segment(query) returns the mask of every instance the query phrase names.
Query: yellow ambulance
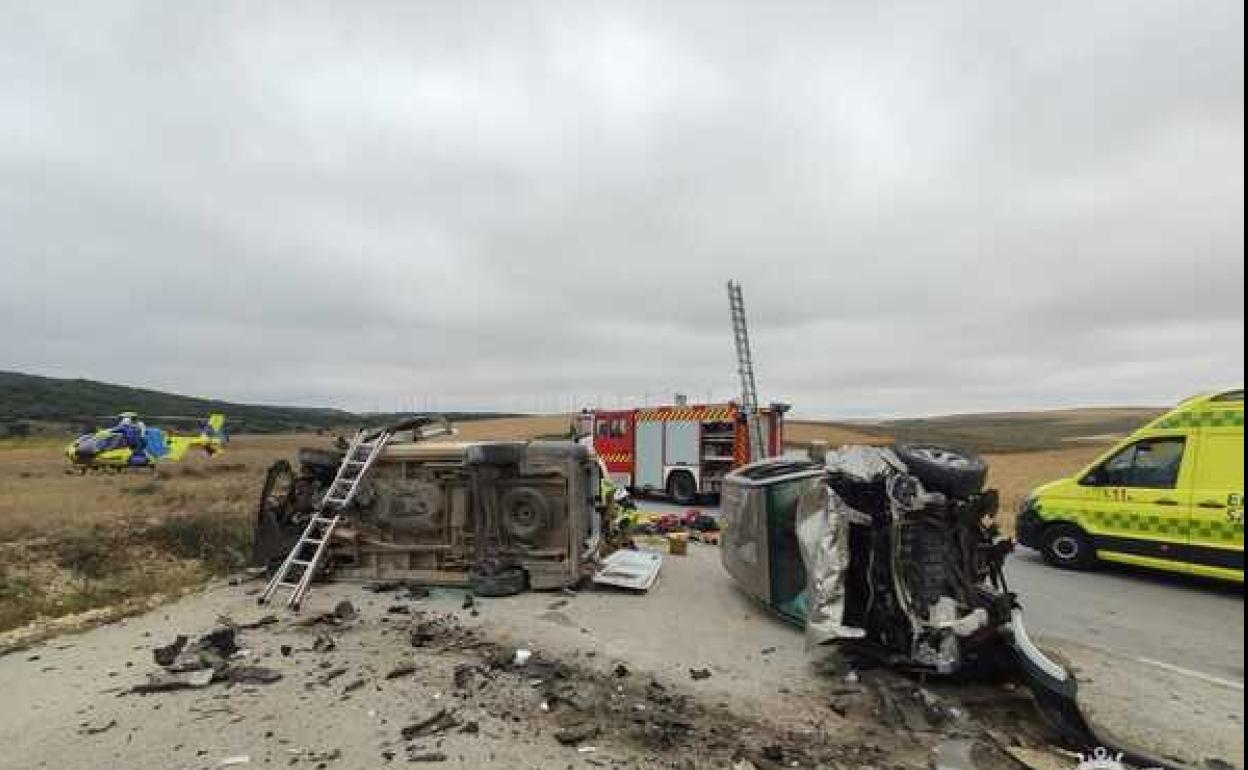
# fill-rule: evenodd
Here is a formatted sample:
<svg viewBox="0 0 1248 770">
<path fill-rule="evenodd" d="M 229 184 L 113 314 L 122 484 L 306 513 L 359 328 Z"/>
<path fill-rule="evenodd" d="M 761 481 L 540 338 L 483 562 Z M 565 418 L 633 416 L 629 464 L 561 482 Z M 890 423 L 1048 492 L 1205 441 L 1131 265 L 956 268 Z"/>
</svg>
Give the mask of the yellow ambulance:
<svg viewBox="0 0 1248 770">
<path fill-rule="evenodd" d="M 1089 568 L 1101 560 L 1241 582 L 1244 578 L 1244 391 L 1240 389 L 1191 398 L 1136 432 L 1076 475 L 1041 486 L 1025 501 L 1018 523 L 1018 541 L 1041 552 L 1051 565 L 1073 569 Z"/>
</svg>

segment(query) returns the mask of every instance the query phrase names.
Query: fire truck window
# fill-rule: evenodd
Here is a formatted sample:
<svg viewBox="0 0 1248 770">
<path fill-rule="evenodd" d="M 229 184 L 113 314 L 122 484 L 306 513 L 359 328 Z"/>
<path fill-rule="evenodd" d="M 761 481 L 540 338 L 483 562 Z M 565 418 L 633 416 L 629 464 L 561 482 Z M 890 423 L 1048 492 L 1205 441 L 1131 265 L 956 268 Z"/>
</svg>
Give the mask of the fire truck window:
<svg viewBox="0 0 1248 770">
<path fill-rule="evenodd" d="M 599 439 L 607 439 L 611 437 L 612 429 L 612 422 L 608 420 L 603 421 L 598 423 L 597 430 L 597 435 Z"/>
<path fill-rule="evenodd" d="M 627 421 L 621 418 L 612 421 L 612 429 L 611 434 L 612 438 L 624 438 L 627 434 Z"/>
</svg>

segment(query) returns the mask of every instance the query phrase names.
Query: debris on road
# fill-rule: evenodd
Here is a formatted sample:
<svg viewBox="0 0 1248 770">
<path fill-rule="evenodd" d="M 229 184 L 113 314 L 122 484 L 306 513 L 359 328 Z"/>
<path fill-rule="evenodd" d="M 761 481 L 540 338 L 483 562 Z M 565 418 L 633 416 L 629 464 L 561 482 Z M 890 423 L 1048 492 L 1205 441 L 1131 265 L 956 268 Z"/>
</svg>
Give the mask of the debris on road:
<svg viewBox="0 0 1248 770">
<path fill-rule="evenodd" d="M 225 626 L 211 631 L 193 640 L 189 635 L 179 635 L 169 644 L 152 649 L 153 660 L 162 670 L 149 673 L 147 681 L 133 686 L 129 691 L 138 694 L 148 694 L 206 687 L 215 682 L 227 682 L 235 684 L 269 684 L 281 680 L 282 674 L 274 669 L 257 665 L 237 665 L 233 661 L 243 655 L 237 642 L 237 627 Z M 252 628 L 272 624 L 265 622 Z"/>
<path fill-rule="evenodd" d="M 421 720 L 401 728 L 400 733 L 404 741 L 409 741 L 439 735 L 454 728 L 458 727 L 462 724 L 451 711 L 444 708 Z"/>
<path fill-rule="evenodd" d="M 105 723 L 101 724 L 97 724 L 83 723 L 78 730 L 79 734 L 88 735 L 95 735 L 106 732 L 118 726 L 117 720 L 113 719 Z"/>
<path fill-rule="evenodd" d="M 612 553 L 603 560 L 603 567 L 593 576 L 593 582 L 597 585 L 608 586 L 643 593 L 650 590 L 657 582 L 662 564 L 662 556 L 651 552 L 628 550 L 620 550 Z"/>
<path fill-rule="evenodd" d="M 417 665 L 411 663 L 403 663 L 392 668 L 383 676 L 387 680 L 392 680 L 412 675 L 418 671 Z"/>
<path fill-rule="evenodd" d="M 601 728 L 596 724 L 586 721 L 582 721 L 561 727 L 553 735 L 560 744 L 567 746 L 574 746 L 598 736 L 601 732 Z"/>
</svg>

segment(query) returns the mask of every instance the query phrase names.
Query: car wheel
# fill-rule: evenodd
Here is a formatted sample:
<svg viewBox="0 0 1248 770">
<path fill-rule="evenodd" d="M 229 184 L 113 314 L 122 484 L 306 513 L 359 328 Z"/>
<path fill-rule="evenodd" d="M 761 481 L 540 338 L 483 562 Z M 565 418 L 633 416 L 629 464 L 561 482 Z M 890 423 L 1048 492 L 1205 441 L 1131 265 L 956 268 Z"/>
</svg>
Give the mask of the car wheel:
<svg viewBox="0 0 1248 770">
<path fill-rule="evenodd" d="M 929 492 L 938 492 L 953 498 L 966 498 L 983 491 L 988 473 L 987 463 L 977 455 L 972 453 L 933 445 L 916 445 L 897 445 L 892 449 L 912 475 L 917 478 Z"/>
<path fill-rule="evenodd" d="M 684 471 L 677 471 L 670 476 L 668 482 L 668 494 L 675 502 L 684 505 L 696 503 L 697 491 L 696 482 L 692 474 Z"/>
<path fill-rule="evenodd" d="M 1066 524 L 1055 524 L 1045 530 L 1041 550 L 1045 559 L 1050 565 L 1065 569 L 1080 570 L 1087 569 L 1094 565 L 1097 559 L 1096 551 L 1087 535 L 1080 528 Z"/>
</svg>

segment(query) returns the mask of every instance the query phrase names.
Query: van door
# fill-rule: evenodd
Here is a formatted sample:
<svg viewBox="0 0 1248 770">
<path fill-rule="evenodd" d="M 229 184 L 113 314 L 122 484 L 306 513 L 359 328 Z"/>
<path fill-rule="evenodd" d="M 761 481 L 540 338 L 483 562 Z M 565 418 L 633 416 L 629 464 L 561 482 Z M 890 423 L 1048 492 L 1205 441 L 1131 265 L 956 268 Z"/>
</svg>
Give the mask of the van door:
<svg viewBox="0 0 1248 770">
<path fill-rule="evenodd" d="M 1201 446 L 1193 480 L 1188 560 L 1197 568 L 1192 571 L 1201 572 L 1201 568 L 1225 569 L 1243 571 L 1244 522 L 1243 518 L 1244 470 L 1244 445 L 1242 432 L 1208 429 L 1201 432 Z"/>
<path fill-rule="evenodd" d="M 1088 510 L 1084 522 L 1102 558 L 1114 561 L 1134 562 L 1139 559 L 1182 560 L 1188 537 L 1187 532 L 1191 506 L 1190 483 L 1196 446 L 1190 446 L 1187 436 L 1176 435 L 1143 439 L 1126 445 L 1080 479 L 1080 485 L 1088 489 Z"/>
</svg>

